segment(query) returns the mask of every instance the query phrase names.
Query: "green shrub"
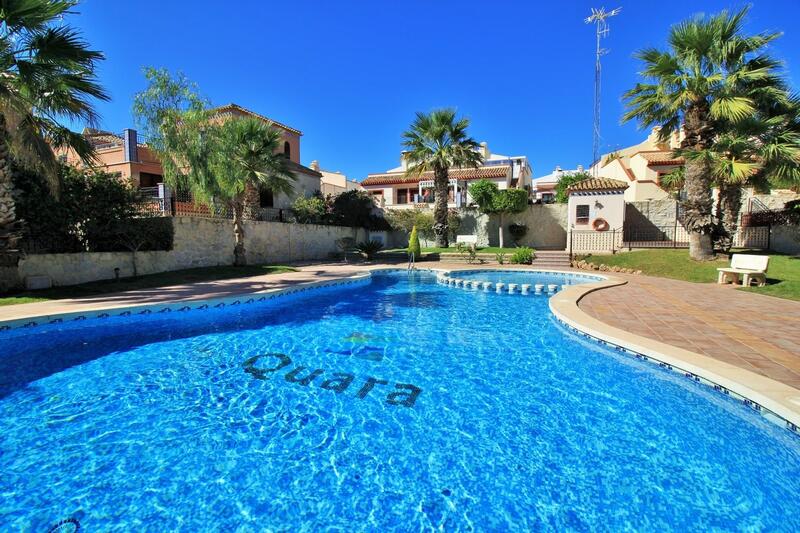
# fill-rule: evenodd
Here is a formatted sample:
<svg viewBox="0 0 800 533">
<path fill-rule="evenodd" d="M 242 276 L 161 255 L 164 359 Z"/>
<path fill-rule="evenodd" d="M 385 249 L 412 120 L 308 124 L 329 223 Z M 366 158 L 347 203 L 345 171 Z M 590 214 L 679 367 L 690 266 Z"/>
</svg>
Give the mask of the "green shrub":
<svg viewBox="0 0 800 533">
<path fill-rule="evenodd" d="M 377 227 L 378 223 L 375 219 L 380 217 L 376 217 L 371 213 L 375 205 L 371 195 L 365 191 L 356 190 L 352 190 L 341 193 L 332 200 L 330 211 L 333 224 L 352 227 L 363 227 L 373 229 L 381 229 Z"/>
<path fill-rule="evenodd" d="M 532 248 L 528 247 L 520 247 L 515 250 L 511 257 L 510 262 L 516 264 L 531 264 L 535 256 L 535 252 Z"/>
<path fill-rule="evenodd" d="M 311 223 L 320 224 L 325 222 L 325 218 L 327 214 L 328 208 L 326 204 L 325 199 L 318 195 L 310 197 L 299 196 L 293 203 L 292 208 L 297 222 L 302 223 Z"/>
<path fill-rule="evenodd" d="M 51 194 L 42 177 L 34 173 L 22 172 L 15 176 L 15 185 L 19 192 L 17 203 L 17 216 L 24 221 L 25 231 L 22 244 L 31 253 L 61 253 L 87 251 L 127 251 L 133 248 L 140 250 L 172 250 L 172 220 L 149 216 L 154 204 L 143 201 L 138 190 L 128 182 L 108 173 L 74 168 L 65 165 L 60 168 L 60 193 L 58 198 Z"/>
<path fill-rule="evenodd" d="M 409 239 L 408 251 L 409 255 L 413 254 L 414 257 L 418 259 L 421 257 L 421 248 L 418 234 L 416 226 L 413 226 L 411 232 Z"/>
<path fill-rule="evenodd" d="M 505 263 L 506 253 L 504 252 L 500 252 L 495 254 L 495 258 L 500 265 L 506 264 Z"/>
<path fill-rule="evenodd" d="M 456 244 L 456 249 L 459 254 L 470 264 L 474 263 L 477 258 L 477 249 L 473 246 L 460 242 Z"/>
<path fill-rule="evenodd" d="M 379 241 L 373 240 L 368 241 L 364 241 L 360 243 L 355 248 L 368 260 L 373 258 L 375 254 L 383 248 L 383 244 Z"/>
<path fill-rule="evenodd" d="M 494 211 L 494 199 L 498 192 L 498 188 L 496 184 L 486 179 L 481 179 L 469 185 L 469 195 L 478 206 L 481 211 L 487 213 Z"/>
<path fill-rule="evenodd" d="M 568 188 L 574 184 L 585 179 L 591 178 L 591 175 L 587 172 L 575 173 L 567 173 L 562 175 L 559 179 L 555 188 L 556 193 L 555 196 L 555 201 L 558 203 L 568 203 Z"/>
</svg>

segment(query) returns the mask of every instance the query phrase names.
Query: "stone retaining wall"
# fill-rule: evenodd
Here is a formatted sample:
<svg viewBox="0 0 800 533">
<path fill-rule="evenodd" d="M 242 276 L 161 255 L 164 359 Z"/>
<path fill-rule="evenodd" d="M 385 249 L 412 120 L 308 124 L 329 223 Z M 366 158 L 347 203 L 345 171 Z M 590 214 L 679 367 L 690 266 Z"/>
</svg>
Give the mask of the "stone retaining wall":
<svg viewBox="0 0 800 533">
<path fill-rule="evenodd" d="M 131 253 L 125 252 L 90 252 L 67 254 L 44 254 L 30 255 L 20 261 L 18 273 L 21 282 L 28 276 L 49 276 L 54 285 L 70 285 L 105 279 L 114 279 L 116 267 L 121 277 L 133 276 L 134 271 L 134 259 L 138 275 L 152 274 L 167 271 L 208 266 L 229 265 L 233 264 L 233 233 L 231 221 L 190 217 L 174 217 L 173 221 L 175 232 L 173 250 Z M 366 239 L 366 230 L 346 227 L 247 221 L 244 225 L 247 257 L 251 264 L 289 262 L 326 259 L 338 251 L 335 240 L 346 237 L 354 238 L 357 243 Z"/>
</svg>

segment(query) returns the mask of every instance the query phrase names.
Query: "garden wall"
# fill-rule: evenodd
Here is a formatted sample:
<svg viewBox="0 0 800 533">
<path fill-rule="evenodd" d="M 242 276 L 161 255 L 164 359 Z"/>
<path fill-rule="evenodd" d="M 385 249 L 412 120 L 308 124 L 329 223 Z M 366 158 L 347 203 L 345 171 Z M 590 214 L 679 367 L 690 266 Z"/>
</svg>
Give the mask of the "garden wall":
<svg viewBox="0 0 800 533">
<path fill-rule="evenodd" d="M 532 247 L 536 249 L 548 249 L 565 250 L 567 240 L 567 204 L 538 204 L 529 206 L 524 212 L 513 215 L 507 215 L 503 216 L 504 242 L 507 247 L 513 246 L 513 241 L 507 227 L 513 223 L 525 224 L 528 229 L 526 234 L 520 241 L 520 245 Z M 496 215 L 485 215 L 472 208 L 460 209 L 462 221 L 458 234 L 478 236 L 478 246 L 499 246 L 499 231 L 500 217 Z"/>
<path fill-rule="evenodd" d="M 345 237 L 352 237 L 358 242 L 366 239 L 366 231 L 362 229 L 333 226 L 247 221 L 244 225 L 248 261 L 252 264 L 290 262 L 326 259 L 338 251 L 336 240 Z M 167 271 L 208 266 L 229 265 L 233 263 L 232 221 L 191 217 L 174 217 L 173 221 L 175 233 L 173 251 L 139 252 L 135 254 L 136 268 L 139 275 L 151 274 Z M 21 282 L 28 276 L 39 275 L 50 276 L 54 285 L 70 285 L 105 279 L 113 279 L 115 275 L 114 269 L 119 268 L 121 277 L 133 276 L 134 267 L 134 254 L 126 252 L 83 252 L 85 253 L 29 255 L 20 261 L 18 272 Z"/>
<path fill-rule="evenodd" d="M 771 227 L 770 244 L 770 250 L 781 253 L 793 255 L 800 255 L 800 226 L 792 225 L 782 225 Z"/>
<path fill-rule="evenodd" d="M 631 225 L 638 227 L 674 227 L 677 215 L 677 202 L 673 197 L 649 201 L 630 202 L 626 204 L 625 223 L 630 226 Z"/>
</svg>

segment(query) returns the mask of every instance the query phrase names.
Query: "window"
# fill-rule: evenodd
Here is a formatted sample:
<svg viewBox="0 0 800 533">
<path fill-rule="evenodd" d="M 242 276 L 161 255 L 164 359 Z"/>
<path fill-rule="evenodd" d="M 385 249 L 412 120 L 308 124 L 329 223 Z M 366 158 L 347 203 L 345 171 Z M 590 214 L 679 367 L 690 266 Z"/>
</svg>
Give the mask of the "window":
<svg viewBox="0 0 800 533">
<path fill-rule="evenodd" d="M 259 192 L 259 205 L 261 208 L 270 207 L 274 207 L 274 201 L 273 192 L 269 189 L 261 189 Z"/>
<path fill-rule="evenodd" d="M 163 182 L 163 176 L 159 174 L 156 174 L 144 172 L 140 172 L 140 187 L 154 187 L 158 186 L 158 184 Z"/>
<path fill-rule="evenodd" d="M 405 204 L 409 203 L 409 190 L 407 189 L 398 189 L 397 192 L 397 203 L 400 204 Z"/>
<path fill-rule="evenodd" d="M 289 142 L 285 140 L 284 145 L 284 147 L 283 152 L 287 159 L 291 159 L 291 146 Z"/>
<path fill-rule="evenodd" d="M 589 224 L 589 213 L 590 205 L 576 205 L 576 224 Z"/>
</svg>

